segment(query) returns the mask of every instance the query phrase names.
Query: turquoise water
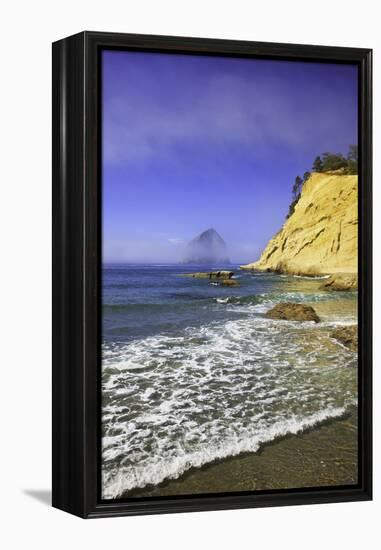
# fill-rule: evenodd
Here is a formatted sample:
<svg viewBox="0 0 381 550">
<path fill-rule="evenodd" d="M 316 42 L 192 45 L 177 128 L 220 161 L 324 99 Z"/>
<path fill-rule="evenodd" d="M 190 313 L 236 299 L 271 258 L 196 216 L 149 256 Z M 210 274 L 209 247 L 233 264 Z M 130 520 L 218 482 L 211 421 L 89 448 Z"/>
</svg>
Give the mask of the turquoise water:
<svg viewBox="0 0 381 550">
<path fill-rule="evenodd" d="M 103 498 L 116 498 L 135 488 L 161 483 L 165 479 L 177 477 L 189 469 L 211 462 L 216 459 L 256 450 L 264 443 L 280 436 L 304 430 L 327 418 L 341 416 L 357 401 L 357 355 L 330 338 L 329 333 L 336 325 L 356 323 L 357 293 L 320 291 L 321 280 L 264 273 L 254 274 L 238 270 L 236 266 L 217 266 L 221 269 L 234 270 L 241 287 L 226 288 L 210 284 L 209 280 L 183 277 L 186 272 L 216 270 L 215 266 L 143 265 L 105 265 L 103 271 Z M 301 302 L 313 305 L 323 320 L 321 324 L 267 320 L 263 314 L 275 304 L 283 301 Z"/>
</svg>

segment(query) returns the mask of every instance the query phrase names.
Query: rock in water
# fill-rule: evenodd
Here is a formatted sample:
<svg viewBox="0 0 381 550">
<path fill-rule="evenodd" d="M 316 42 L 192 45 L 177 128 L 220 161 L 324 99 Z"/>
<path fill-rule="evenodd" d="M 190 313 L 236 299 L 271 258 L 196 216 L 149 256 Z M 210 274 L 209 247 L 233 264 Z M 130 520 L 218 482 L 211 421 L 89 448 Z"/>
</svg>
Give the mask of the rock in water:
<svg viewBox="0 0 381 550">
<path fill-rule="evenodd" d="M 214 280 L 217 279 L 226 279 L 230 280 L 233 277 L 234 273 L 233 271 L 212 271 L 210 272 L 196 272 L 183 274 L 184 277 L 199 278 L 205 278 Z"/>
<path fill-rule="evenodd" d="M 353 291 L 357 290 L 358 286 L 358 278 L 356 273 L 343 274 L 341 273 L 337 273 L 332 275 L 322 284 L 320 288 L 324 290 L 345 291 Z"/>
<path fill-rule="evenodd" d="M 240 285 L 239 281 L 238 281 L 234 279 L 222 279 L 219 284 L 222 286 L 237 287 L 241 286 Z"/>
<path fill-rule="evenodd" d="M 353 351 L 357 351 L 358 347 L 358 330 L 357 325 L 348 326 L 340 327 L 331 332 L 330 335 L 333 338 L 337 340 L 347 347 Z"/>
<path fill-rule="evenodd" d="M 265 314 L 266 318 L 285 320 L 308 321 L 320 322 L 320 319 L 313 308 L 310 306 L 302 304 L 290 303 L 279 303 Z"/>
<path fill-rule="evenodd" d="M 211 228 L 203 232 L 192 240 L 188 244 L 184 263 L 191 264 L 223 264 L 230 263 L 227 253 L 227 247 L 225 242 L 215 229 Z"/>
</svg>

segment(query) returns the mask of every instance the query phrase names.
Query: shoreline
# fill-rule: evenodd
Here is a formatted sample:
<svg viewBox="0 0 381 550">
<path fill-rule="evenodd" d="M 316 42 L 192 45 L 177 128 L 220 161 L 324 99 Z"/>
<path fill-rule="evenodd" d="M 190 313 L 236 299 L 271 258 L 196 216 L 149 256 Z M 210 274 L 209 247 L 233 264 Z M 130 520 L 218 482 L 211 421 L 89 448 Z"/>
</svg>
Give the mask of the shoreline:
<svg viewBox="0 0 381 550">
<path fill-rule="evenodd" d="M 121 448 L 114 463 L 112 454 L 120 442 L 115 434 L 115 445 L 108 444 L 107 451 L 111 466 L 104 469 L 107 498 L 138 498 L 277 490 L 283 489 L 348 485 L 357 484 L 357 432 L 355 398 L 357 394 L 356 357 L 330 336 L 333 326 L 352 324 L 357 320 L 357 293 L 324 293 L 328 298 L 319 299 L 322 289 L 314 282 L 256 277 L 243 278 L 239 309 L 219 307 L 217 323 L 214 309 L 202 307 L 196 302 L 197 322 L 184 343 L 182 326 L 171 341 L 170 335 L 158 336 L 159 353 L 148 352 L 144 337 L 135 342 L 132 355 L 123 345 L 108 356 L 107 365 L 121 360 L 124 368 L 116 373 L 114 367 L 105 373 L 105 382 L 112 380 L 107 395 L 125 407 L 125 393 L 115 394 L 114 388 L 123 390 L 131 384 L 138 384 L 139 390 L 129 402 L 134 406 L 129 417 L 120 417 L 112 410 L 107 411 L 115 427 L 122 429 L 129 418 L 150 422 L 144 415 L 148 407 L 170 426 L 164 433 L 163 455 L 155 446 L 160 435 L 154 425 L 152 433 L 133 441 L 134 449 L 147 450 L 147 462 L 129 464 L 114 475 L 116 463 L 124 456 Z M 195 460 L 186 454 L 193 448 L 187 444 L 185 430 L 180 433 L 177 450 L 173 453 L 173 411 L 178 411 L 186 421 L 208 425 L 211 407 L 206 408 L 201 419 L 189 408 L 177 391 L 179 382 L 191 391 L 195 403 L 199 406 L 200 382 L 204 375 L 203 362 L 206 351 L 213 358 L 216 348 L 219 353 L 221 335 L 226 343 L 226 354 L 213 364 L 213 389 L 226 393 L 233 414 L 231 422 L 219 421 L 225 417 L 218 401 L 212 401 L 220 415 L 212 418 L 212 427 L 222 430 L 220 441 L 221 452 L 211 452 Z M 261 449 L 255 444 L 257 431 L 254 424 L 245 445 L 234 445 L 242 435 L 241 416 L 249 419 L 257 413 L 265 412 L 265 426 L 272 426 L 273 405 L 261 407 L 261 399 L 267 395 L 251 395 L 256 385 L 255 372 L 246 366 L 255 364 L 259 357 L 271 375 L 265 390 L 283 389 L 289 393 L 290 405 L 285 408 L 279 400 L 280 418 L 287 419 L 295 412 L 303 418 L 316 411 L 315 398 L 321 405 L 317 412 L 337 407 L 336 417 L 319 422 L 298 435 L 286 434 L 286 430 L 274 431 L 271 437 L 280 432 L 286 435 L 271 441 L 261 436 Z M 311 304 L 324 323 L 317 327 L 281 324 L 276 323 L 276 332 L 264 330 L 262 316 L 268 305 L 252 308 L 253 296 L 258 294 L 275 303 L 282 299 L 303 299 L 303 304 Z M 220 364 L 231 368 L 237 384 L 226 389 L 226 374 Z M 189 299 L 189 287 L 199 288 L 179 278 L 176 283 L 178 289 Z M 199 314 L 204 314 L 208 332 L 200 339 Z M 262 352 L 263 346 L 273 342 L 277 353 L 274 357 Z M 188 300 L 180 303 L 185 311 L 184 326 L 190 327 Z M 161 377 L 151 368 L 154 358 L 162 362 Z M 241 369 L 232 358 L 235 352 L 243 353 Z M 308 394 L 299 404 L 295 385 Z M 242 396 L 239 384 L 243 380 L 248 381 L 248 390 Z M 284 341 L 291 334 L 291 348 L 284 352 Z M 134 369 L 136 355 L 144 368 L 141 372 Z M 170 408 L 162 410 L 161 403 L 169 398 Z M 211 432 L 200 430 L 195 434 L 199 438 Z M 206 288 L 206 294 L 214 300 L 213 289 Z M 177 377 L 177 364 L 186 365 Z M 232 457 L 234 451 L 253 449 Z M 230 440 L 226 433 L 233 436 L 233 445 L 227 447 Z M 177 479 L 163 477 L 181 473 Z M 194 362 L 186 362 L 190 351 Z M 191 300 L 198 299 L 200 293 L 195 292 Z M 135 486 L 148 482 L 152 483 L 139 488 Z M 168 374 L 173 382 L 167 387 Z M 167 313 L 159 311 L 165 321 Z M 216 455 L 228 457 L 215 460 Z M 335 360 L 338 353 L 343 361 Z M 213 323 L 210 327 L 209 309 Z M 274 373 L 274 369 L 281 377 L 281 381 Z M 304 370 L 308 377 L 304 383 Z M 246 294 L 249 298 L 246 308 Z"/>
<path fill-rule="evenodd" d="M 212 462 L 199 468 L 192 468 L 176 479 L 169 479 L 156 486 L 133 489 L 125 493 L 121 498 L 166 496 L 246 491 L 252 491 L 346 485 L 357 484 L 358 466 L 358 458 L 357 409 L 354 408 L 341 418 L 327 420 L 315 427 L 296 435 L 291 434 L 264 444 L 258 452 L 246 453 Z"/>
<path fill-rule="evenodd" d="M 239 270 L 255 273 L 270 273 L 288 276 L 289 277 L 302 277 L 312 279 L 328 279 L 319 287 L 323 290 L 330 291 L 334 290 L 339 291 L 358 291 L 358 275 L 357 271 L 335 270 L 330 270 L 329 273 L 325 271 L 308 270 L 276 269 L 252 267 L 256 264 L 248 264 L 246 265 L 241 265 Z"/>
</svg>

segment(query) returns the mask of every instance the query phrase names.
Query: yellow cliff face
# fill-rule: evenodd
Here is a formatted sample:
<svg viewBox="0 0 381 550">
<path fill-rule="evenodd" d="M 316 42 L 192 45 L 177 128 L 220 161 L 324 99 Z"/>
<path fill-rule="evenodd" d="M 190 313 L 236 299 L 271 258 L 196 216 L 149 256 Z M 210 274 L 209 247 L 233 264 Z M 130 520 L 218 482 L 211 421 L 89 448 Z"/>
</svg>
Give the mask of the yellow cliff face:
<svg viewBox="0 0 381 550">
<path fill-rule="evenodd" d="M 280 231 L 270 240 L 258 261 L 240 267 L 247 269 L 279 271 L 293 274 L 310 275 L 340 273 L 357 273 L 358 213 L 358 180 L 357 175 L 337 175 L 326 173 L 313 173 L 303 187 L 302 193 L 293 213 L 285 223 Z"/>
</svg>

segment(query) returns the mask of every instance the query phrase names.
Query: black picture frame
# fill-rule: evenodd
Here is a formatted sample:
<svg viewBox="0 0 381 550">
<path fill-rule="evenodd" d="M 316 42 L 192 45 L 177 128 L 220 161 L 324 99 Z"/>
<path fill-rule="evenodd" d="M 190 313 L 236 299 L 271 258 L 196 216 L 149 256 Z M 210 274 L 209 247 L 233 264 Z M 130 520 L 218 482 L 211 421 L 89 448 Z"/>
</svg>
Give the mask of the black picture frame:
<svg viewBox="0 0 381 550">
<path fill-rule="evenodd" d="M 372 51 L 367 49 L 251 42 L 241 41 L 93 32 L 83 32 L 53 43 L 53 52 L 53 323 L 53 506 L 84 518 L 229 509 L 367 500 L 372 498 L 372 222 L 372 75 L 371 71 Z M 100 500 L 100 358 L 101 296 L 100 283 L 101 243 L 101 206 L 100 86 L 100 52 L 105 49 L 187 53 L 201 55 L 256 57 L 265 59 L 298 60 L 357 64 L 359 69 L 359 369 L 359 484 L 354 486 L 233 493 L 105 501 Z"/>
</svg>

